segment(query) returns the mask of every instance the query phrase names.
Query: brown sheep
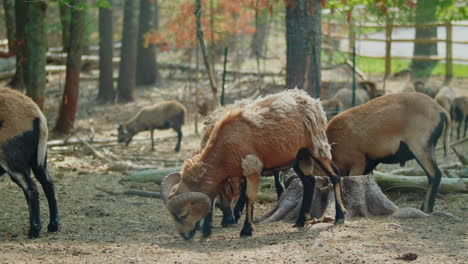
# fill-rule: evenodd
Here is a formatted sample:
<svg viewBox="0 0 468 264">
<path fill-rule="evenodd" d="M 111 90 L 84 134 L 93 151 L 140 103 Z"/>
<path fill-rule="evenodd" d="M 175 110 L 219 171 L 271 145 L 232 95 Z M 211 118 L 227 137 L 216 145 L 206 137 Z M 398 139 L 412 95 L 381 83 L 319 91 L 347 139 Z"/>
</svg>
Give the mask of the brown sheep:
<svg viewBox="0 0 468 264">
<path fill-rule="evenodd" d="M 454 99 L 451 110 L 450 111 L 453 121 L 458 122 L 457 133 L 457 139 L 461 138 L 460 137 L 460 133 L 463 122 L 464 122 L 464 128 L 463 137 L 466 137 L 466 133 L 468 126 L 468 97 L 464 96 L 462 96 Z"/>
<path fill-rule="evenodd" d="M 449 87 L 447 86 L 443 86 L 438 92 L 434 98 L 439 105 L 443 107 L 446 111 L 450 112 L 451 110 L 452 103 L 454 100 L 456 96 L 455 92 Z"/>
<path fill-rule="evenodd" d="M 410 159 L 416 159 L 427 175 L 429 180 L 429 187 L 422 208 L 426 212 L 432 212 L 438 187 L 441 177 L 441 173 L 434 158 L 435 145 L 445 128 L 445 135 L 444 142 L 445 150 L 448 145 L 451 123 L 450 117 L 447 111 L 441 107 L 430 97 L 420 93 L 415 92 L 392 94 L 377 98 L 364 104 L 341 113 L 330 120 L 327 129 L 327 136 L 332 148 L 333 161 L 344 176 L 369 174 L 379 163 L 398 163 L 403 164 Z"/>
<path fill-rule="evenodd" d="M 313 99 L 301 90 L 293 89 L 259 99 L 243 108 L 233 109 L 224 115 L 216 124 L 212 131 L 205 148 L 197 155 L 185 161 L 180 173 L 168 175 L 161 184 L 161 193 L 175 222 L 176 228 L 185 239 L 192 238 L 199 223 L 203 220 L 203 235 L 208 237 L 211 233 L 212 203 L 222 190 L 226 180 L 236 178 L 239 182 L 243 176 L 247 183 L 246 193 L 247 199 L 246 220 L 240 236 L 251 236 L 253 231 L 253 207 L 262 171 L 266 169 L 270 170 L 292 166 L 303 182 L 304 192 L 302 207 L 296 226 L 304 226 L 307 211 L 310 207 L 315 182 L 311 172 L 313 160 L 317 162 L 330 177 L 335 188 L 336 200 L 336 214 L 335 223 L 342 223 L 344 219 L 344 208 L 341 201 L 339 173 L 331 162 L 330 146 L 326 138 L 325 129 L 327 122 L 326 117 L 319 100 Z"/>
<path fill-rule="evenodd" d="M 183 134 L 181 128 L 184 123 L 184 119 L 186 114 L 186 109 L 182 104 L 176 101 L 165 101 L 154 106 L 142 108 L 133 118 L 118 127 L 118 137 L 117 141 L 128 145 L 131 141 L 134 135 L 142 131 L 150 130 L 151 136 L 151 150 L 154 150 L 154 129 L 167 129 L 172 128 L 177 132 L 178 140 L 175 149 L 176 153 L 180 151 L 180 147 Z"/>
<path fill-rule="evenodd" d="M 48 227 L 48 232 L 58 232 L 60 223 L 58 213 L 56 197 L 54 185 L 48 173 L 47 166 L 47 139 L 48 135 L 47 122 L 45 117 L 37 105 L 28 97 L 20 93 L 10 89 L 0 89 L 0 175 L 7 173 L 15 183 L 21 187 L 24 193 L 29 209 L 30 222 L 29 237 L 38 237 L 42 227 L 40 214 L 39 197 L 37 186 L 31 177 L 31 169 L 44 191 L 48 202 L 49 208 L 50 221 Z"/>
</svg>

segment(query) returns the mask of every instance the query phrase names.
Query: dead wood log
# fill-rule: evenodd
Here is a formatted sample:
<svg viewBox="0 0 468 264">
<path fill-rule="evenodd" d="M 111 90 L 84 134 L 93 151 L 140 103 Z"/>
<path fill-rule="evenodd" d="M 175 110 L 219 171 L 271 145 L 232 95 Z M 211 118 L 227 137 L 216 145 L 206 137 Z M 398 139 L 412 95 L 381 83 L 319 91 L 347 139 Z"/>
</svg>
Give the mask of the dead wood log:
<svg viewBox="0 0 468 264">
<path fill-rule="evenodd" d="M 147 182 L 152 182 L 158 184 L 160 184 L 163 178 L 168 174 L 179 171 L 181 167 L 172 167 L 174 168 L 158 169 L 153 169 L 147 170 L 137 171 L 127 176 L 119 181 L 120 183 L 125 182 L 138 182 L 142 183 Z"/>
<path fill-rule="evenodd" d="M 463 165 L 468 165 L 468 155 L 464 155 L 458 152 L 456 148 L 453 145 L 452 148 L 454 152 L 460 161 Z"/>
<path fill-rule="evenodd" d="M 424 171 L 419 167 L 418 168 L 410 167 L 408 168 L 401 168 L 390 171 L 388 174 L 394 175 L 398 175 L 417 176 L 424 176 L 426 175 Z M 462 167 L 462 164 L 459 162 L 454 162 L 450 163 L 439 165 L 439 170 L 457 169 Z"/>
<path fill-rule="evenodd" d="M 428 184 L 426 176 L 410 176 L 394 175 L 373 170 L 375 178 L 379 185 L 383 190 L 387 190 L 392 189 L 399 187 L 413 187 L 416 189 L 426 189 Z M 442 178 L 440 183 L 439 192 L 443 193 L 458 192 L 468 192 L 468 179 L 452 178 Z"/>
<path fill-rule="evenodd" d="M 130 189 L 124 192 L 123 193 L 123 194 L 128 195 L 139 196 L 141 197 L 156 198 L 160 199 L 161 197 L 161 196 L 160 192 L 151 191 L 132 189 Z"/>
</svg>

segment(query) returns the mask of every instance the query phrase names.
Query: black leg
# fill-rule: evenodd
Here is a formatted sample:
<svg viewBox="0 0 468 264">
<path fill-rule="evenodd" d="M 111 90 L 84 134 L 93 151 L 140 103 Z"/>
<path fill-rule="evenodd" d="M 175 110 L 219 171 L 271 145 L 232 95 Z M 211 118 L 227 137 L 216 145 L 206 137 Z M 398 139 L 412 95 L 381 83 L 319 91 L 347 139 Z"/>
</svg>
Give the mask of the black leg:
<svg viewBox="0 0 468 264">
<path fill-rule="evenodd" d="M 25 196 L 28 206 L 30 218 L 30 228 L 28 234 L 29 238 L 34 238 L 39 237 L 39 233 L 42 227 L 40 215 L 39 198 L 38 190 L 36 185 L 30 176 L 29 170 L 25 170 L 25 171 L 21 173 L 17 172 L 9 172 L 11 178 L 17 185 L 21 187 Z"/>
<path fill-rule="evenodd" d="M 231 201 L 232 200 L 228 199 L 222 195 L 220 195 L 220 208 L 223 213 L 222 223 L 222 227 L 227 227 L 235 223 L 235 221 L 232 208 L 231 205 Z"/>
<path fill-rule="evenodd" d="M 296 156 L 296 160 L 293 166 L 294 170 L 301 180 L 303 185 L 303 197 L 301 207 L 298 218 L 296 222 L 295 227 L 303 227 L 308 216 L 314 192 L 315 184 L 315 179 L 313 176 L 309 176 L 305 175 L 300 166 L 301 161 L 310 156 L 308 151 L 305 149 L 301 149 Z"/>
<path fill-rule="evenodd" d="M 209 237 L 212 233 L 212 209 L 205 218 L 203 223 L 202 232 L 202 236 L 205 237 Z"/>
<path fill-rule="evenodd" d="M 247 186 L 246 187 L 246 196 L 247 202 L 246 215 L 246 219 L 243 227 L 240 233 L 240 236 L 243 237 L 248 236 L 252 236 L 254 230 L 253 225 L 253 212 L 254 204 L 260 181 L 260 174 L 256 175 L 255 174 L 246 177 Z"/>
<path fill-rule="evenodd" d="M 182 130 L 181 132 L 181 128 L 178 128 L 174 130 L 177 132 L 178 139 L 175 149 L 176 152 L 179 152 L 180 150 L 181 142 L 183 135 Z"/>
<path fill-rule="evenodd" d="M 236 204 L 234 211 L 234 218 L 236 224 L 240 218 L 242 214 L 242 212 L 247 201 L 246 191 L 247 185 L 246 181 L 244 181 L 241 185 L 241 192 L 239 198 L 239 199 Z"/>
<path fill-rule="evenodd" d="M 464 139 L 466 136 L 466 132 L 468 128 L 468 114 L 465 118 L 465 122 L 464 120 L 465 124 L 464 129 L 464 137 L 463 135 Z"/>
<path fill-rule="evenodd" d="M 249 209 L 249 206 L 247 206 L 246 213 L 245 222 L 244 220 L 244 225 L 240 233 L 241 238 L 242 237 L 245 237 L 252 236 L 253 232 L 253 228 L 252 223 L 253 222 L 249 221 L 249 215 L 253 216 L 253 206 L 250 207 L 250 211 Z M 247 197 L 246 199 L 247 204 L 249 203 L 249 199 Z"/>
<path fill-rule="evenodd" d="M 284 190 L 282 185 L 280 181 L 280 173 L 278 172 L 274 172 L 275 186 L 277 194 L 277 199 L 279 200 Z"/>
<path fill-rule="evenodd" d="M 40 183 L 43 189 L 48 202 L 49 210 L 50 221 L 48 225 L 48 232 L 55 232 L 59 231 L 60 223 L 58 212 L 57 202 L 54 184 L 51 179 L 48 173 L 47 166 L 47 156 L 45 161 L 44 166 L 32 166 L 32 169 L 36 177 Z"/>
</svg>

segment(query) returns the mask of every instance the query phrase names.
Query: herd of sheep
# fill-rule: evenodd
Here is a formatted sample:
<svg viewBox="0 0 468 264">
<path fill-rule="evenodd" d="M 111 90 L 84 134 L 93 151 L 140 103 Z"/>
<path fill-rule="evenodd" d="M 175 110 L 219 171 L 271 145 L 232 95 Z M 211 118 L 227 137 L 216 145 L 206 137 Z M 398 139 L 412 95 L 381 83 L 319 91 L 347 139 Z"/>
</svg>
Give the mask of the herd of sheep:
<svg viewBox="0 0 468 264">
<path fill-rule="evenodd" d="M 313 175 L 320 171 L 327 174 L 333 184 L 336 202 L 335 224 L 344 223 L 346 212 L 341 196 L 341 176 L 369 174 L 379 163 L 403 163 L 414 158 L 427 174 L 429 186 L 421 208 L 424 212 L 432 212 L 441 175 L 434 157 L 435 144 L 442 135 L 445 151 L 448 145 L 451 133 L 451 122 L 458 122 L 457 137 L 465 137 L 468 124 L 468 97 L 457 97 L 452 89 L 445 87 L 435 92 L 427 93 L 422 82 L 415 82 L 413 91 L 385 95 L 371 82 L 362 82 L 356 92 L 356 106 L 352 108 L 350 89 L 339 90 L 331 99 L 322 102 L 297 89 L 290 89 L 253 100 L 245 99 L 215 110 L 206 120 L 200 149 L 185 161 L 180 172 L 167 175 L 161 184 L 161 195 L 178 231 L 184 239 L 191 239 L 200 228 L 204 237 L 210 236 L 213 210 L 215 202 L 219 198 L 223 215 L 223 227 L 238 221 L 246 204 L 246 217 L 240 236 L 252 236 L 254 204 L 261 177 L 274 174 L 279 188 L 278 172 L 292 168 L 302 181 L 304 188 L 302 203 L 296 226 L 304 226 L 313 196 L 315 181 Z M 41 229 L 38 188 L 30 176 L 32 171 L 44 190 L 49 206 L 50 221 L 48 225 L 48 232 L 57 232 L 60 226 L 54 185 L 48 174 L 46 145 L 48 132 L 44 115 L 31 99 L 11 89 L 0 89 L 0 174 L 8 173 L 13 181 L 22 188 L 28 204 L 30 219 L 29 237 L 38 237 Z M 179 137 L 174 151 L 180 151 L 186 108 L 177 101 L 167 101 L 151 107 L 143 108 L 131 119 L 118 127 L 118 141 L 128 145 L 134 135 L 141 131 L 151 131 L 152 150 L 154 146 L 153 129 L 174 129 Z M 339 111 L 328 122 L 324 107 Z M 234 213 L 231 204 L 235 199 L 239 200 Z"/>
</svg>

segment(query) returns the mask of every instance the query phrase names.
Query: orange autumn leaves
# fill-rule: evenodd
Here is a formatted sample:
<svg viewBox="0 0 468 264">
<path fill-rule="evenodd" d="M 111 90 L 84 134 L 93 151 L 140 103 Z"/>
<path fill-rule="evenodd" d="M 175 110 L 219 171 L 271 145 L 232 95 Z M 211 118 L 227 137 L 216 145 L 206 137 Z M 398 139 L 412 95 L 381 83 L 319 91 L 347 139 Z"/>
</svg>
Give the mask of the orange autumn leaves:
<svg viewBox="0 0 468 264">
<path fill-rule="evenodd" d="M 212 0 L 202 0 L 202 14 L 201 21 L 205 37 L 211 44 L 212 40 L 216 43 L 227 41 L 233 36 L 242 34 L 247 35 L 252 35 L 255 31 L 255 9 L 257 4 L 259 10 L 266 8 L 271 8 L 270 0 L 224 0 L 209 2 Z M 195 46 L 196 42 L 196 25 L 194 13 L 195 5 L 193 0 L 184 0 L 176 12 L 162 26 L 160 30 L 152 30 L 145 34 L 145 47 L 151 44 L 158 46 L 161 51 L 166 51 L 174 49 L 181 49 Z M 214 30 L 212 30 L 211 21 L 213 25 Z"/>
</svg>

